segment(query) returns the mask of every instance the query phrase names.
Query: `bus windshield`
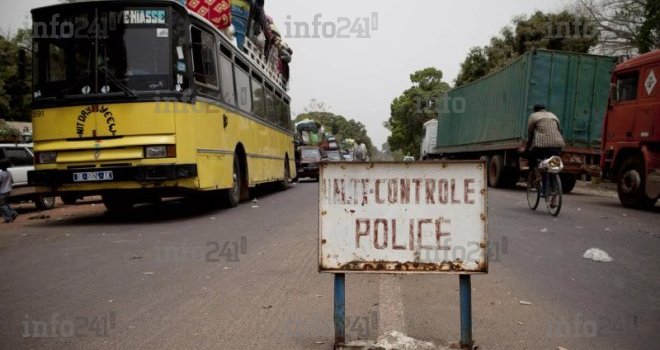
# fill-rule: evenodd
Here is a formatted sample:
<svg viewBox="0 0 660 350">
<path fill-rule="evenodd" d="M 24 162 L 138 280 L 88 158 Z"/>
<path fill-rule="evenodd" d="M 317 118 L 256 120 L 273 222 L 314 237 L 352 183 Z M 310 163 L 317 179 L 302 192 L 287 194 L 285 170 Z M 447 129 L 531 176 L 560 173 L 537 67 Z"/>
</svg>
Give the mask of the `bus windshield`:
<svg viewBox="0 0 660 350">
<path fill-rule="evenodd" d="M 48 13 L 42 16 L 43 21 L 35 20 L 34 29 L 34 99 L 95 96 L 120 94 L 134 97 L 134 92 L 169 90 L 173 88 L 171 79 L 173 71 L 171 61 L 172 52 L 170 47 L 169 28 L 166 9 L 152 9 L 144 10 L 128 8 L 118 11 L 88 10 L 76 13 Z M 58 25 L 51 25 L 52 18 L 59 18 Z"/>
</svg>

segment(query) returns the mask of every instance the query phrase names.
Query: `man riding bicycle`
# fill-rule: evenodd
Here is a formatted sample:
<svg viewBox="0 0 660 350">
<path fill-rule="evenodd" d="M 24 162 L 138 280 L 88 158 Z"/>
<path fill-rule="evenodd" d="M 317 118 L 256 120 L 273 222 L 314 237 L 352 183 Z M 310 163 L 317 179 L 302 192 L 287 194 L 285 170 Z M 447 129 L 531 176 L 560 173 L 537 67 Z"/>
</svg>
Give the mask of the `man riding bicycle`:
<svg viewBox="0 0 660 350">
<path fill-rule="evenodd" d="M 540 182 L 541 178 L 535 170 L 539 162 L 548 158 L 554 155 L 560 155 L 562 149 L 565 145 L 561 132 L 560 122 L 557 116 L 546 110 L 544 104 L 538 104 L 534 106 L 534 112 L 528 117 L 528 138 L 526 150 L 528 155 L 529 171 L 536 175 L 534 183 Z M 522 147 L 518 150 L 523 153 L 526 149 Z"/>
</svg>

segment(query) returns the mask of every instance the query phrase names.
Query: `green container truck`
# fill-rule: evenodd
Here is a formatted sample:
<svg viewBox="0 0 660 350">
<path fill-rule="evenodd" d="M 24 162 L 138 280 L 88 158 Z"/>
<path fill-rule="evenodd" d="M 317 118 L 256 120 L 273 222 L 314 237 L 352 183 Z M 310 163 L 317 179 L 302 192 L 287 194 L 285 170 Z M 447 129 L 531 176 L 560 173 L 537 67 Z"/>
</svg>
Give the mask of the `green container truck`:
<svg viewBox="0 0 660 350">
<path fill-rule="evenodd" d="M 527 169 L 527 162 L 519 156 L 517 149 L 527 143 L 527 121 L 535 104 L 544 103 L 548 109 L 559 117 L 566 146 L 563 151 L 562 158 L 565 165 L 562 177 L 565 192 L 571 191 L 579 174 L 598 174 L 603 119 L 607 107 L 611 72 L 616 63 L 616 58 L 604 56 L 544 50 L 537 50 L 528 52 L 498 71 L 473 82 L 451 90 L 438 105 L 437 141 L 432 153 L 424 155 L 429 158 L 470 159 L 481 159 L 487 161 L 489 185 L 495 187 L 513 187 Z"/>
</svg>

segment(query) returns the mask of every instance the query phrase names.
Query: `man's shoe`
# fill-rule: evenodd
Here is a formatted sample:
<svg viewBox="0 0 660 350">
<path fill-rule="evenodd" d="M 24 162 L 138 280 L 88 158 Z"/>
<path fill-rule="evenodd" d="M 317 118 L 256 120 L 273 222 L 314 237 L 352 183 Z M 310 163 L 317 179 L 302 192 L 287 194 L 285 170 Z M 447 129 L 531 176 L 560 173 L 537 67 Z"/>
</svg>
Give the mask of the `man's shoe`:
<svg viewBox="0 0 660 350">
<path fill-rule="evenodd" d="M 553 209 L 557 207 L 556 198 L 556 196 L 552 196 L 551 203 L 550 201 L 549 207 Z"/>
</svg>

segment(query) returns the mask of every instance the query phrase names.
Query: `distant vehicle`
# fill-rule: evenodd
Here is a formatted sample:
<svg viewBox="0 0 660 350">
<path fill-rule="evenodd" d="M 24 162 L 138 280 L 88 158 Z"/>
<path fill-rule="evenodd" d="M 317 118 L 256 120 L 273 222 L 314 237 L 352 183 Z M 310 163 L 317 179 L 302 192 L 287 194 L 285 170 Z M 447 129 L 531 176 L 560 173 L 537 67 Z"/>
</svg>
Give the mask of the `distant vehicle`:
<svg viewBox="0 0 660 350">
<path fill-rule="evenodd" d="M 325 159 L 326 157 L 328 161 L 341 161 L 342 159 L 342 158 L 339 151 L 337 150 L 326 150 L 325 153 Z"/>
<path fill-rule="evenodd" d="M 431 119 L 423 124 L 423 135 L 424 135 L 421 146 L 420 159 L 424 160 L 428 159 L 428 154 L 433 154 L 436 145 L 437 139 L 437 126 L 438 122 L 437 119 Z"/>
<path fill-rule="evenodd" d="M 404 156 L 403 161 L 406 162 L 410 162 L 415 161 L 415 157 L 411 156 Z"/>
<path fill-rule="evenodd" d="M 575 186 L 578 175 L 588 177 L 600 174 L 600 163 L 602 123 L 606 111 L 611 72 L 616 63 L 616 58 L 612 57 L 559 51 L 535 50 L 526 53 L 498 71 L 473 82 L 451 89 L 443 99 L 448 105 L 438 105 L 436 145 L 426 157 L 433 158 L 484 160 L 488 171 L 488 184 L 492 187 L 514 187 L 523 175 L 529 171 L 528 162 L 518 154 L 517 149 L 527 144 L 527 121 L 534 105 L 542 103 L 559 117 L 566 146 L 562 150 L 561 158 L 565 167 L 560 174 L 563 192 L 568 194 Z M 649 111 L 647 119 L 651 121 L 653 113 Z"/>
<path fill-rule="evenodd" d="M 318 181 L 319 177 L 319 172 L 321 157 L 321 151 L 318 147 L 308 146 L 299 146 L 300 158 L 300 163 L 298 169 L 298 177 L 309 177 L 313 178 Z"/>
<path fill-rule="evenodd" d="M 611 89 L 609 103 L 604 120 L 601 164 L 604 179 L 616 181 L 619 200 L 624 207 L 647 208 L 653 207 L 660 195 L 660 86 L 657 82 L 660 77 L 660 51 L 657 50 L 624 62 L 616 66 L 611 77 Z"/>
<path fill-rule="evenodd" d="M 27 173 L 34 169 L 34 157 L 31 144 L 0 144 L 0 159 L 8 159 L 11 165 L 8 170 L 12 174 L 13 182 L 13 188 L 10 197 L 10 202 L 17 203 L 29 201 L 33 201 L 39 210 L 45 210 L 53 208 L 55 203 L 55 197 L 47 196 L 37 193 L 36 188 L 28 185 L 28 178 Z"/>
</svg>

